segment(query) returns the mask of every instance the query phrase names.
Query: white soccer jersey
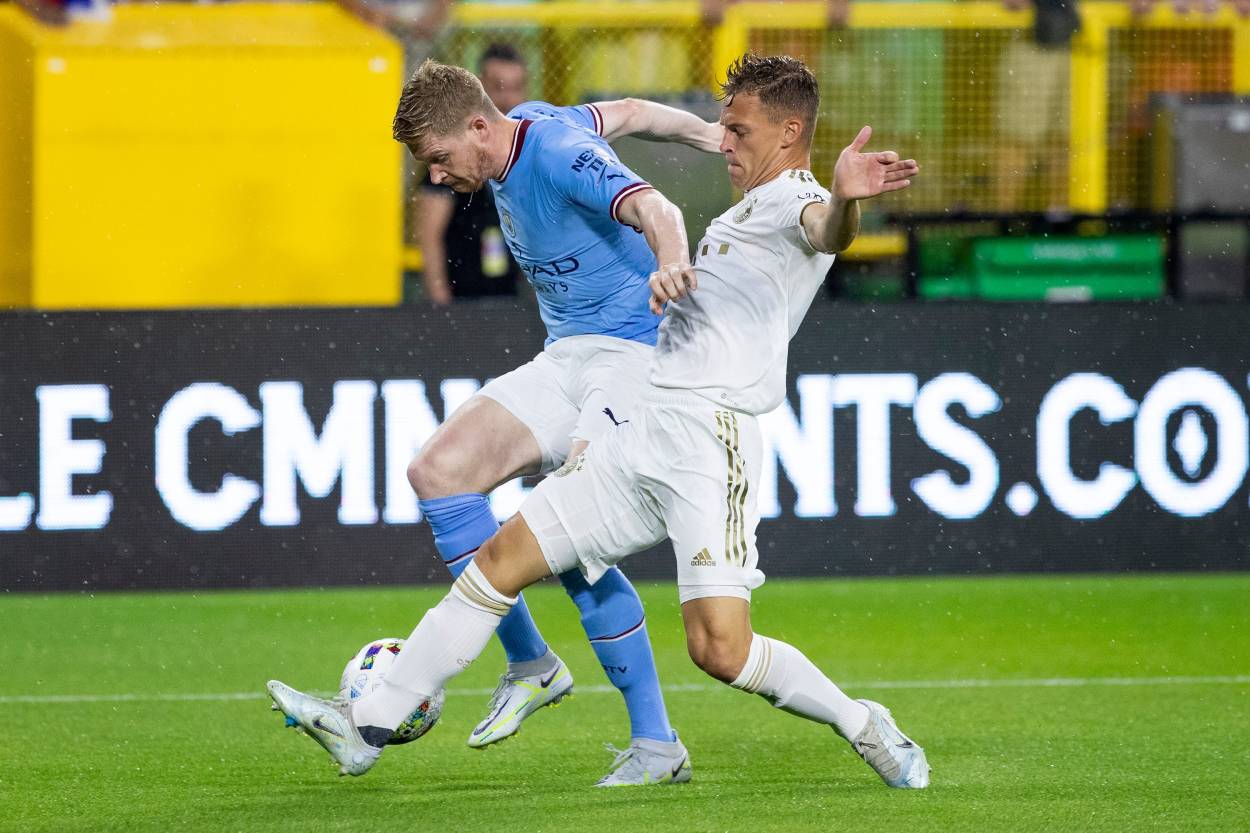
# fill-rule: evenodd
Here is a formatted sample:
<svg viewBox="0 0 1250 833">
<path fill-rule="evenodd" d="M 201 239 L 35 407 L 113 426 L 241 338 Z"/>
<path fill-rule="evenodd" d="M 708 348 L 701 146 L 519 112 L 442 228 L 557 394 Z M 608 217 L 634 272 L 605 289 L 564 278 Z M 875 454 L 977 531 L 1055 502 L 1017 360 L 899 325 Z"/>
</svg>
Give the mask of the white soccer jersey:
<svg viewBox="0 0 1250 833">
<path fill-rule="evenodd" d="M 685 298 L 670 303 L 659 333 L 650 378 L 655 387 L 688 389 L 721 406 L 753 414 L 766 414 L 782 402 L 785 394 L 788 342 L 795 334 L 835 258 L 812 248 L 799 222 L 804 208 L 811 203 L 829 204 L 830 195 L 809 171 L 792 169 L 745 193 L 742 201 L 713 221 L 696 248 L 694 265 L 699 286 Z"/>
</svg>

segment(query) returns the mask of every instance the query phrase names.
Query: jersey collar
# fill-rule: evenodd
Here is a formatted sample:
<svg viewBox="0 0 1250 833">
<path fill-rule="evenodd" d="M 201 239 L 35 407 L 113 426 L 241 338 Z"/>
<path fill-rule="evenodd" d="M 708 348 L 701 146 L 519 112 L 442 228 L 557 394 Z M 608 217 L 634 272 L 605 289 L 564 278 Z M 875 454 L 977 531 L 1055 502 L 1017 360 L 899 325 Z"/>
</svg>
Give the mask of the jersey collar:
<svg viewBox="0 0 1250 833">
<path fill-rule="evenodd" d="M 819 184 L 812 173 L 806 169 L 791 168 L 781 171 L 774 179 L 761 183 L 753 188 L 744 192 L 744 196 L 758 191 L 777 182 L 785 180 L 797 180 L 809 183 L 814 185 Z"/>
<path fill-rule="evenodd" d="M 514 134 L 509 159 L 501 175 L 496 181 L 500 183 L 504 182 L 515 165 L 521 153 L 526 134 L 533 120 L 525 119 L 521 119 Z"/>
</svg>

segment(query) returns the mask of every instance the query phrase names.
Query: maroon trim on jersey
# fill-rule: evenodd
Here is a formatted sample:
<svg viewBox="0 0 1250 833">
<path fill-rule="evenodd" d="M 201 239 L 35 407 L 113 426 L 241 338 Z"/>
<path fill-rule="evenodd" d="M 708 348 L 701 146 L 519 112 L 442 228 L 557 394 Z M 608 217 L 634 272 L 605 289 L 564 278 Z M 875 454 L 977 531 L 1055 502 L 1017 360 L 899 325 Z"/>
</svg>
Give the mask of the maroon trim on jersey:
<svg viewBox="0 0 1250 833">
<path fill-rule="evenodd" d="M 518 125 L 514 136 L 510 152 L 510 156 L 506 166 L 501 175 L 497 181 L 501 183 L 504 182 L 518 159 L 521 152 L 527 130 L 532 123 L 532 120 L 526 119 L 522 119 Z"/>
<path fill-rule="evenodd" d="M 593 104 L 587 104 L 588 109 L 591 111 L 595 127 L 595 132 L 602 137 L 604 134 L 604 123 L 602 115 L 598 108 Z"/>
<path fill-rule="evenodd" d="M 645 182 L 636 182 L 624 187 L 613 199 L 610 204 L 610 215 L 613 220 L 619 223 L 623 223 L 617 213 L 621 204 L 625 198 L 633 194 L 646 190 L 650 190 L 654 187 Z"/>
</svg>

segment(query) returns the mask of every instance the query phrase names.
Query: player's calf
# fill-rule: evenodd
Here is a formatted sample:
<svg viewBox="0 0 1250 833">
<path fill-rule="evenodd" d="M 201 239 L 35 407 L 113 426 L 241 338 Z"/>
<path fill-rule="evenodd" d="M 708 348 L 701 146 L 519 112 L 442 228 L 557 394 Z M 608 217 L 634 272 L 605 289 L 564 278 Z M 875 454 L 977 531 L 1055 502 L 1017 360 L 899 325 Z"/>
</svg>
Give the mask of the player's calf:
<svg viewBox="0 0 1250 833">
<path fill-rule="evenodd" d="M 697 598 L 683 604 L 682 611 L 687 641 L 688 654 L 698 667 L 713 678 L 732 685 L 748 661 L 754 635 L 751 629 L 749 617 L 749 603 L 744 599 L 726 596 Z"/>
</svg>

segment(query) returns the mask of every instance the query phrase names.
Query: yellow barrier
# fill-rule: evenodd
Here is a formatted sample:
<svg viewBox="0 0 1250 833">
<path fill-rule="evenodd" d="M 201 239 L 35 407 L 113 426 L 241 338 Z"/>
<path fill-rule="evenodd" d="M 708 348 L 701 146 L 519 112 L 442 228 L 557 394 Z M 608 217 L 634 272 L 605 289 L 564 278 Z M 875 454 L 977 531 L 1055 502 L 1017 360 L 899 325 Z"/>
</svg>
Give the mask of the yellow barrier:
<svg viewBox="0 0 1250 833">
<path fill-rule="evenodd" d="M 0 94 L 6 121 L 0 137 L 0 304 L 50 309 L 298 304 L 394 304 L 400 297 L 400 149 L 388 132 L 402 73 L 399 45 L 328 4 L 118 5 L 110 23 L 79 23 L 60 29 L 41 26 L 8 4 L 0 8 Z"/>
</svg>

